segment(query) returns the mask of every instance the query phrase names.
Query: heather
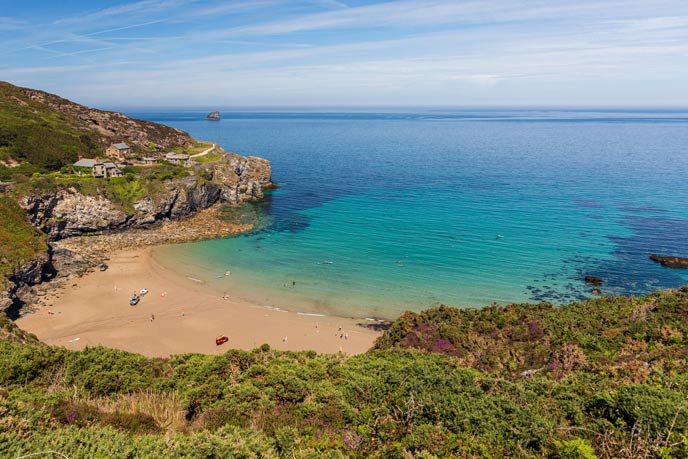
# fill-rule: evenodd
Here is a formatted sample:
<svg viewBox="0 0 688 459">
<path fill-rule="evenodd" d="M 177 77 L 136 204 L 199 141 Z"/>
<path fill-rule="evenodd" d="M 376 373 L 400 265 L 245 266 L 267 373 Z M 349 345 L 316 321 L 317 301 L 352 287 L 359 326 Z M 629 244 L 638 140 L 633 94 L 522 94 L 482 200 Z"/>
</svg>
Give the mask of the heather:
<svg viewBox="0 0 688 459">
<path fill-rule="evenodd" d="M 686 358 L 686 315 L 688 311 L 688 288 L 636 298 L 604 298 L 555 308 L 547 304 L 496 306 L 480 310 L 461 310 L 444 307 L 402 316 L 378 341 L 375 350 L 356 356 L 276 351 L 265 345 L 251 351 L 231 350 L 216 356 L 189 354 L 158 360 L 100 346 L 77 352 L 28 340 L 0 340 L 0 456 L 11 457 L 47 450 L 59 451 L 71 458 L 102 457 L 122 458 L 327 457 L 431 458 L 435 457 L 679 458 L 688 456 L 688 428 Z"/>
</svg>

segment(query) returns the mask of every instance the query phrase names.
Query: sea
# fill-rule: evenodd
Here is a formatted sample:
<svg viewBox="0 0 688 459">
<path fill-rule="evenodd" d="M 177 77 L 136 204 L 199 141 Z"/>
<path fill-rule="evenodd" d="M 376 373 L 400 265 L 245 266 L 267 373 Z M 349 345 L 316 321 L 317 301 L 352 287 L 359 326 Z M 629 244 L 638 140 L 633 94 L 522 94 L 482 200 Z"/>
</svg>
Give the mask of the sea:
<svg viewBox="0 0 688 459">
<path fill-rule="evenodd" d="M 154 252 L 157 260 L 225 294 L 268 308 L 314 314 L 393 319 L 406 310 L 417 311 L 442 304 L 464 308 L 519 302 L 549 302 L 559 305 L 596 296 L 584 279 L 587 274 L 601 278 L 604 295 L 640 295 L 688 284 L 688 271 L 663 267 L 648 258 L 650 254 L 688 256 L 688 109 L 494 109 L 403 108 L 385 109 L 246 109 L 209 107 L 203 110 L 175 109 L 128 109 L 125 114 L 183 129 L 196 138 L 217 143 L 228 151 L 269 159 L 276 187 L 263 201 L 228 210 L 227 216 L 255 222 L 255 231 L 231 238 L 161 247 Z M 221 121 L 205 120 L 208 111 L 220 110 Z"/>
</svg>

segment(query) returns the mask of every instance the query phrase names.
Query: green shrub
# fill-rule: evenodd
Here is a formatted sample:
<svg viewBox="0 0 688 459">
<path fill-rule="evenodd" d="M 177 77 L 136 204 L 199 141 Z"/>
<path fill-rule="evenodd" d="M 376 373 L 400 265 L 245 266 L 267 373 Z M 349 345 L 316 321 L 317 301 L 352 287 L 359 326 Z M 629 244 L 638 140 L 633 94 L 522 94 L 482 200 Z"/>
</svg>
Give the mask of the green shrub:
<svg viewBox="0 0 688 459">
<path fill-rule="evenodd" d="M 549 456 L 553 459 L 597 459 L 594 449 L 588 441 L 580 438 L 575 438 L 571 440 L 567 440 L 555 441 L 554 446 L 554 452 Z"/>
</svg>

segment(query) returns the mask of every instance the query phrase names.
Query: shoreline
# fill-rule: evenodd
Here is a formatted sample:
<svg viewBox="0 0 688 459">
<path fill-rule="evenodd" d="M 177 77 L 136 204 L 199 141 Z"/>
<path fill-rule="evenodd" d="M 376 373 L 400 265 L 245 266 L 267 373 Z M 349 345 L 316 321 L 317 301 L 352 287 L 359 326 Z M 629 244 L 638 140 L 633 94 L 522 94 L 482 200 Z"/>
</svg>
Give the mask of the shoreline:
<svg viewBox="0 0 688 459">
<path fill-rule="evenodd" d="M 278 350 L 314 350 L 321 353 L 359 354 L 368 351 L 381 332 L 373 329 L 379 323 L 359 319 L 298 312 L 266 307 L 226 295 L 220 295 L 200 282 L 159 263 L 152 254 L 152 246 L 204 239 L 224 237 L 253 229 L 251 224 L 232 224 L 218 219 L 220 206 L 201 211 L 187 220 L 167 222 L 159 228 L 134 230 L 108 235 L 87 236 L 67 239 L 55 243 L 56 249 L 69 251 L 87 261 L 91 269 L 63 277 L 44 285 L 51 292 L 15 321 L 19 327 L 38 336 L 43 343 L 75 349 L 98 345 L 135 352 L 154 357 L 167 357 L 174 354 L 193 353 L 216 354 L 232 349 L 253 349 L 265 343 Z M 136 306 L 129 306 L 129 297 L 144 288 L 149 291 Z M 214 343 L 218 335 L 228 336 L 229 342 L 219 346 Z M 105 261 L 110 267 L 102 272 L 92 268 Z"/>
</svg>

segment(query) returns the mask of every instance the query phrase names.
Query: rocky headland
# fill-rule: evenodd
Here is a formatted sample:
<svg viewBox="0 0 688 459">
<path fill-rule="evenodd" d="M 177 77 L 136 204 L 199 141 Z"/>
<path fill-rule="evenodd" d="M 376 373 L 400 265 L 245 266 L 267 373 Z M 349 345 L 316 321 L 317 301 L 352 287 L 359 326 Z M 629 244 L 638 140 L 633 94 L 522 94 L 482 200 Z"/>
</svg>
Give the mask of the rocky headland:
<svg viewBox="0 0 688 459">
<path fill-rule="evenodd" d="M 90 195 L 82 193 L 75 187 L 67 187 L 54 191 L 35 191 L 20 197 L 19 202 L 33 225 L 47 234 L 52 241 L 97 232 L 149 227 L 163 221 L 179 219 L 219 203 L 236 204 L 263 198 L 263 190 L 272 187 L 270 166 L 268 161 L 258 157 L 244 157 L 229 153 L 224 159 L 205 168 L 201 173 L 161 182 L 158 191 L 133 202 L 133 209 L 129 211 L 102 194 Z"/>
<path fill-rule="evenodd" d="M 151 122 L 133 119 L 119 113 L 89 108 L 49 93 L 0 82 L 0 114 L 3 118 L 0 140 L 0 179 L 13 182 L 13 187 L 3 187 L 0 197 L 0 309 L 16 315 L 21 308 L 40 299 L 55 281 L 77 276 L 103 261 L 111 251 L 129 247 L 170 243 L 227 236 L 251 228 L 250 217 L 233 222 L 218 217 L 222 206 L 235 206 L 264 197 L 264 191 L 272 187 L 270 163 L 265 159 L 229 153 L 213 145 L 213 157 L 204 156 L 202 161 L 182 165 L 165 162 L 165 151 L 182 152 L 188 157 L 208 146 L 181 130 Z M 124 141 L 131 147 L 130 157 L 154 157 L 158 163 L 152 166 L 131 166 L 131 162 L 120 165 L 124 170 L 123 176 L 114 178 L 97 178 L 74 170 L 72 165 L 78 156 L 95 157 L 104 155 L 107 146 Z"/>
</svg>

